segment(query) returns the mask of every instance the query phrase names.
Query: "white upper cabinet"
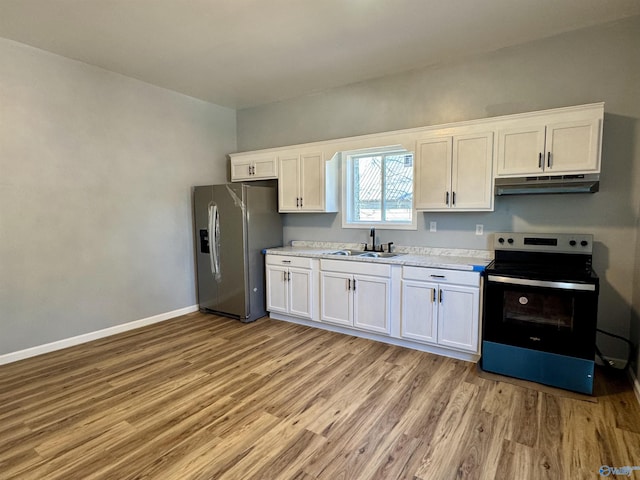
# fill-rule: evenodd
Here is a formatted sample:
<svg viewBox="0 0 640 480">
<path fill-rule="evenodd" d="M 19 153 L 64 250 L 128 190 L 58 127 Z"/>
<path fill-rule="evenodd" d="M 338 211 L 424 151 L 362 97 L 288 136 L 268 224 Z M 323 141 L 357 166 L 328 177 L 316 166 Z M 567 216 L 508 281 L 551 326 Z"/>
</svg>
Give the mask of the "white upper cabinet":
<svg viewBox="0 0 640 480">
<path fill-rule="evenodd" d="M 231 182 L 273 179 L 278 178 L 278 164 L 276 155 L 272 154 L 255 154 L 251 155 L 230 155 L 231 159 L 230 163 L 231 167 Z"/>
<path fill-rule="evenodd" d="M 599 173 L 604 104 L 588 105 L 525 115 L 501 122 L 498 128 L 498 144 L 496 177 L 576 174 L 581 173 Z"/>
<path fill-rule="evenodd" d="M 231 181 L 278 179 L 279 189 L 279 211 L 285 213 L 324 212 L 337 212 L 339 203 L 340 164 L 341 152 L 394 147 L 415 151 L 414 191 L 415 207 L 417 211 L 493 211 L 493 185 L 495 177 L 595 174 L 600 173 L 604 103 L 591 104 L 518 114 L 374 134 L 241 153 L 231 154 Z"/>
<path fill-rule="evenodd" d="M 438 135 L 426 137 L 417 141 L 416 149 L 415 208 L 421 211 L 446 211 L 455 210 L 462 211 L 493 210 L 493 177 L 492 173 L 493 159 L 493 132 L 474 133 L 449 135 Z"/>
<path fill-rule="evenodd" d="M 415 206 L 416 210 L 448 208 L 450 200 L 447 196 L 450 191 L 452 164 L 452 137 L 448 136 L 427 138 L 417 141 L 415 160 Z"/>
<path fill-rule="evenodd" d="M 300 175 L 301 173 L 300 160 L 298 155 L 284 156 L 279 159 L 279 173 L 278 192 L 279 200 L 278 204 L 280 212 L 287 211 L 294 211 L 299 209 L 300 187 Z"/>
<path fill-rule="evenodd" d="M 337 179 L 338 175 L 337 158 L 326 162 L 322 152 L 306 153 L 293 153 L 280 155 L 279 166 L 280 171 L 278 187 L 279 197 L 279 211 L 284 213 L 307 212 L 337 212 L 338 196 Z"/>
</svg>

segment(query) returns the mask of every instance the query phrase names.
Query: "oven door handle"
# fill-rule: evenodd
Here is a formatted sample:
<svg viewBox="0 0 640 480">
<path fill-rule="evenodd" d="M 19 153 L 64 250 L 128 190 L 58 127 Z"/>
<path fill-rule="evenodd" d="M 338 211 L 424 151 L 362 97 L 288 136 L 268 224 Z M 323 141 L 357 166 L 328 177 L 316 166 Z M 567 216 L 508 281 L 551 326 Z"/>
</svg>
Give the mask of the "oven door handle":
<svg viewBox="0 0 640 480">
<path fill-rule="evenodd" d="M 587 284 L 567 282 L 546 281 L 507 277 L 494 275 L 488 275 L 486 279 L 490 282 L 495 282 L 499 283 L 520 285 L 524 286 L 541 287 L 568 290 L 595 291 L 597 287 L 593 284 Z"/>
</svg>

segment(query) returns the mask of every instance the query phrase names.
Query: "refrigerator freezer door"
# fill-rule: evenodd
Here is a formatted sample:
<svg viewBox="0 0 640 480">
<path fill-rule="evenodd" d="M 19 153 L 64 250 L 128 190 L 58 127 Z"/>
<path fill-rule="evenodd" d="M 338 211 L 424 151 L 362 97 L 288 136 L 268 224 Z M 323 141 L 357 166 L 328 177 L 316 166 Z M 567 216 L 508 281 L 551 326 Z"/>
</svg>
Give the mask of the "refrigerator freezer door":
<svg viewBox="0 0 640 480">
<path fill-rule="evenodd" d="M 212 246 L 211 243 L 209 223 L 209 206 L 213 201 L 213 192 L 211 186 L 195 187 L 194 192 L 194 217 L 196 231 L 200 233 L 196 237 L 197 244 L 196 249 L 197 282 L 198 302 L 201 309 L 213 309 L 217 302 L 217 285 L 211 272 L 211 262 L 210 251 Z"/>
</svg>

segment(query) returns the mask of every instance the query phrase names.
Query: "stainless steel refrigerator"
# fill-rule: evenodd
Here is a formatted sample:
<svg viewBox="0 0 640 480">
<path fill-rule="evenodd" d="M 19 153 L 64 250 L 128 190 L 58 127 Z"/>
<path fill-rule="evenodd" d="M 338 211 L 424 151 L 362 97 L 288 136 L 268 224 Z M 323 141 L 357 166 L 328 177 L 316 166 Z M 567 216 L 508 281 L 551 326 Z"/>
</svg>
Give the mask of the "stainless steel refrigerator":
<svg viewBox="0 0 640 480">
<path fill-rule="evenodd" d="M 277 207 L 277 187 L 234 183 L 218 185 L 194 187 L 193 194 L 195 223 L 198 301 L 200 310 L 236 318 L 244 322 L 251 322 L 265 315 L 265 272 L 263 249 L 282 245 L 282 222 Z"/>
</svg>

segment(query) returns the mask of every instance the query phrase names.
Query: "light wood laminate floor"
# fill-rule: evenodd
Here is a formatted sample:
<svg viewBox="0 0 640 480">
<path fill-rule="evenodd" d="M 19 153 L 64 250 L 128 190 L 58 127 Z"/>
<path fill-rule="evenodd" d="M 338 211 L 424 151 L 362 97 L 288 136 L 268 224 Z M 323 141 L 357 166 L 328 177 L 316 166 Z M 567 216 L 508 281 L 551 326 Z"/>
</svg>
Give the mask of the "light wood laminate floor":
<svg viewBox="0 0 640 480">
<path fill-rule="evenodd" d="M 626 378 L 597 372 L 597 404 L 478 377 L 475 364 L 264 318 L 248 325 L 217 316 L 195 313 L 130 332 L 0 367 L 0 478 L 49 480 L 130 479 L 291 479 L 308 480 L 497 478 L 512 479 L 598 479 L 601 465 L 616 467 L 640 465 L 640 409 Z"/>
</svg>

